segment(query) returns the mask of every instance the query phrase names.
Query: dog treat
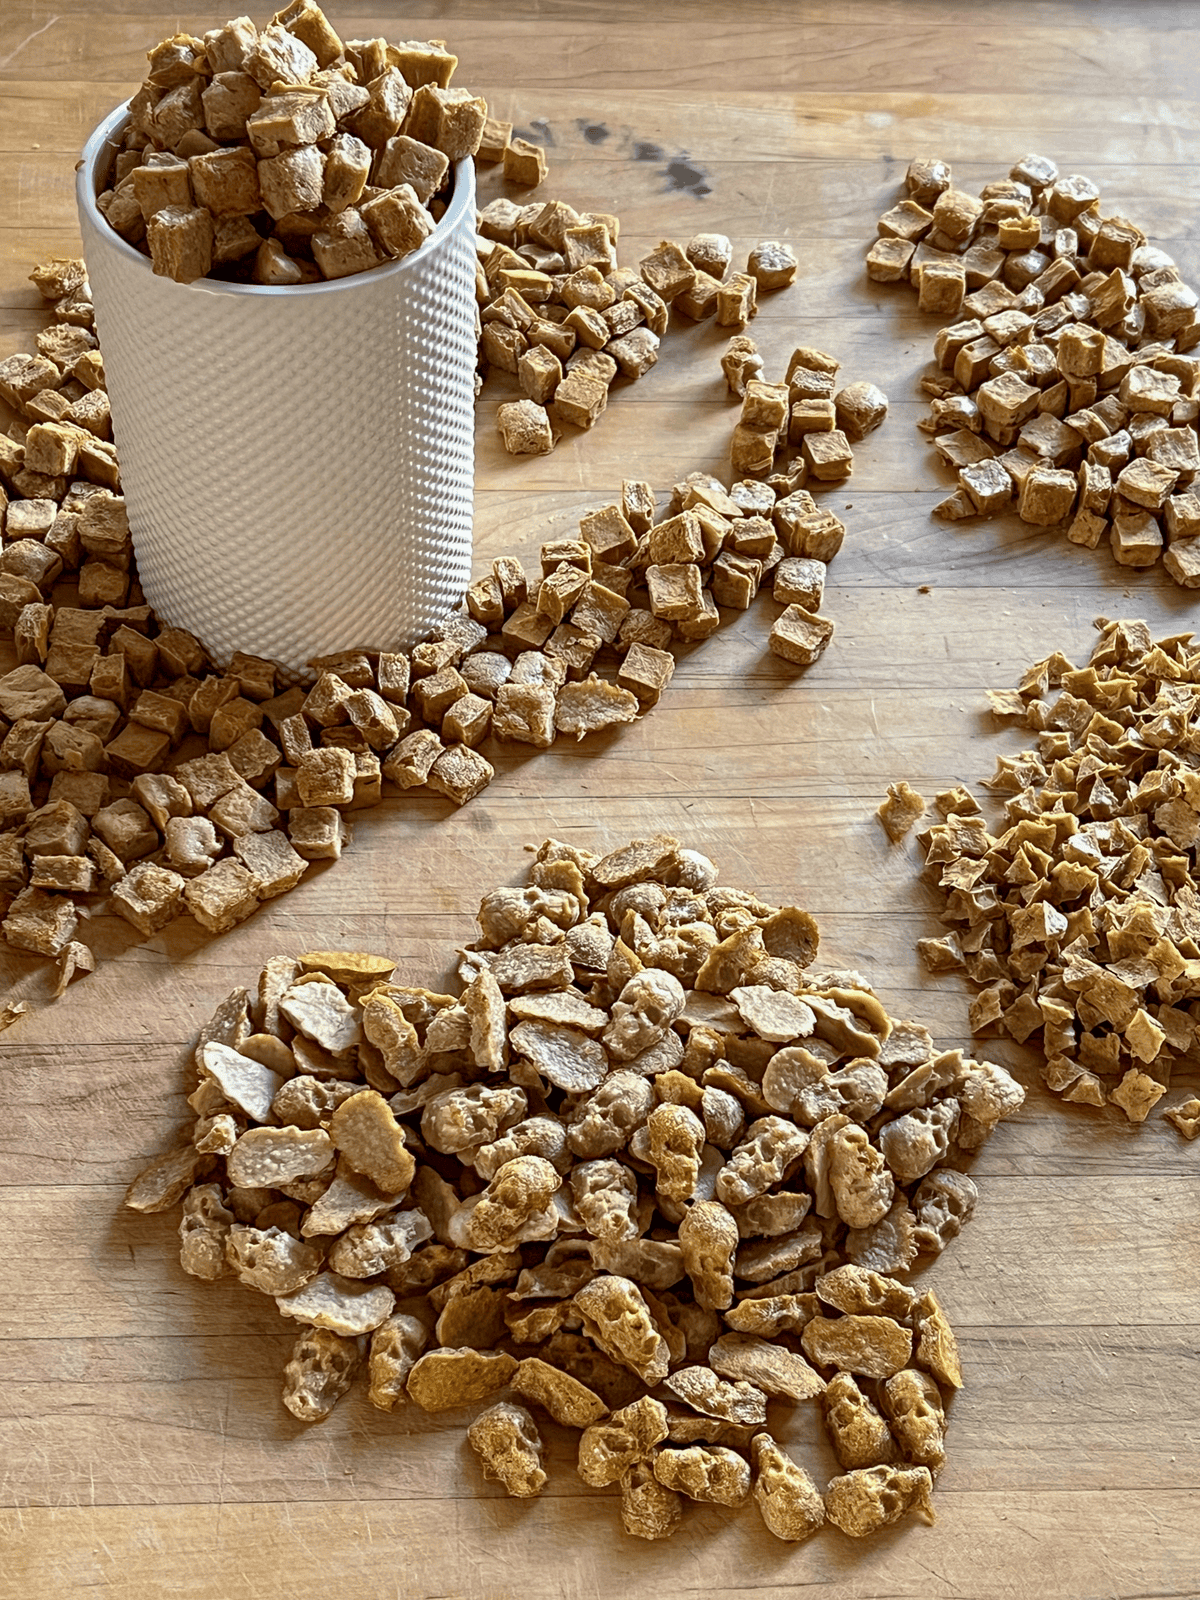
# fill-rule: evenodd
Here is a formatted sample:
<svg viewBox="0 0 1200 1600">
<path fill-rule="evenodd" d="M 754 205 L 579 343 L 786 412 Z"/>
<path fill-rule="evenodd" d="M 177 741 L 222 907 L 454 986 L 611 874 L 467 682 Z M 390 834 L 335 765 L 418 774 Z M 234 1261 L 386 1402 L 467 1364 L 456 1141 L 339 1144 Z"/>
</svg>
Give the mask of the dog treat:
<svg viewBox="0 0 1200 1600">
<path fill-rule="evenodd" d="M 203 277 L 285 285 L 345 277 L 410 254 L 435 228 L 430 203 L 444 203 L 450 165 L 477 153 L 489 128 L 485 102 L 447 84 L 457 61 L 439 42 L 394 45 L 381 40 L 342 42 L 313 0 L 295 0 L 261 31 L 246 17 L 197 37 L 178 35 L 147 52 L 151 71 L 133 101 L 122 145 L 96 204 L 117 233 L 151 257 L 154 272 L 187 284 Z M 544 164 L 537 148 L 505 139 L 501 155 L 508 162 Z M 67 280 L 49 273 L 43 280 L 45 293 Z M 438 62 L 436 82 L 426 77 L 432 59 Z"/>
<path fill-rule="evenodd" d="M 1189 973 L 1195 939 L 1197 810 L 1200 800 L 1181 752 L 1187 729 L 1180 694 L 1194 673 L 1197 654 L 1187 633 L 1154 641 L 1146 622 L 1098 620 L 1100 638 L 1082 669 L 1058 652 L 1028 669 L 1016 691 L 992 692 L 992 711 L 1036 732 L 1036 748 L 998 760 L 995 776 L 984 782 L 1003 803 L 1003 827 L 994 834 L 967 790 L 937 797 L 943 819 L 920 835 L 929 872 L 946 896 L 946 939 L 922 941 L 918 951 L 931 971 L 961 969 L 980 988 L 969 1009 L 973 1033 L 997 1031 L 1043 1049 L 1042 1077 L 1051 1091 L 1076 1104 L 1117 1106 L 1132 1123 L 1142 1122 L 1167 1091 L 1174 1062 L 1191 1057 L 1196 1042 Z M 952 1234 L 975 1200 L 941 1173 L 930 1173 L 916 1197 L 925 1244 Z M 984 1074 L 958 1097 L 966 1120 L 952 1137 L 969 1144 L 996 1108 L 995 1089 Z M 904 1139 L 888 1158 L 906 1171 L 936 1133 L 929 1124 L 890 1136 Z M 1106 759 L 1097 767 L 1097 741 L 1102 741 Z"/>
<path fill-rule="evenodd" d="M 820 1494 L 766 1433 L 768 1404 L 820 1402 L 842 1467 L 830 1519 L 858 1533 L 928 1500 L 919 1490 L 944 1461 L 945 1393 L 963 1382 L 953 1334 L 934 1294 L 919 1295 L 892 1275 L 940 1251 L 971 1213 L 975 1187 L 945 1163 L 967 1159 L 1022 1096 L 1004 1069 L 935 1050 L 925 1029 L 892 1020 L 858 973 L 816 969 L 819 934 L 811 916 L 719 885 L 714 864 L 663 834 L 598 854 L 549 839 L 535 853 L 528 884 L 483 895 L 477 940 L 460 952 L 461 997 L 395 984 L 393 962 L 357 951 L 315 950 L 269 962 L 255 991 L 235 990 L 200 1035 L 193 1143 L 156 1160 L 130 1187 L 127 1204 L 151 1212 L 182 1203 L 181 1262 L 201 1281 L 232 1275 L 305 1327 L 284 1372 L 283 1403 L 303 1421 L 321 1421 L 363 1370 L 376 1408 L 480 1409 L 467 1434 L 485 1472 L 522 1497 L 545 1486 L 539 1417 L 579 1431 L 578 1473 L 590 1486 L 620 1484 L 622 1525 L 637 1537 L 665 1538 L 682 1522 L 684 1499 L 739 1506 L 753 1491 L 767 1526 L 781 1539 L 807 1538 L 825 1520 Z M 174 790 L 161 778 L 138 790 L 160 816 L 231 781 L 211 756 L 194 763 Z M 945 1135 L 932 1143 L 906 1127 L 922 1112 Z M 884 1384 L 878 1410 L 852 1374 Z"/>
<path fill-rule="evenodd" d="M 932 513 L 948 521 L 1009 510 L 1034 527 L 1061 528 L 1071 542 L 1093 549 L 1105 542 L 1123 567 L 1153 567 L 1159 560 L 1183 588 L 1200 585 L 1199 532 L 1190 514 L 1190 483 L 1200 464 L 1197 436 L 1197 293 L 1181 282 L 1174 262 L 1125 217 L 1102 215 L 1098 186 L 1082 176 L 1061 177 L 1046 157 L 1028 156 L 1013 167 L 1007 184 L 989 185 L 982 201 L 948 185 L 925 210 L 932 182 L 879 218 L 879 237 L 867 255 L 867 274 L 877 281 L 908 281 L 918 289 L 919 305 L 947 322 L 935 338 L 933 367 L 921 383 L 931 400 L 930 414 L 918 424 L 958 476 L 958 486 Z M 945 163 L 929 161 L 921 169 L 949 174 Z"/>
</svg>

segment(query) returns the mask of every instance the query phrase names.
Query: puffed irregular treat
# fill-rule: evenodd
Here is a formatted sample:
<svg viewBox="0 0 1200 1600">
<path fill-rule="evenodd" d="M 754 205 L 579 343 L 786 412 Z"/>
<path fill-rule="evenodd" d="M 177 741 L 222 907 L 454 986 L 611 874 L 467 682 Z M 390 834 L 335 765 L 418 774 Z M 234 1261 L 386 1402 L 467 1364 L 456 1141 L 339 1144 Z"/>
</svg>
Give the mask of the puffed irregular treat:
<svg viewBox="0 0 1200 1600">
<path fill-rule="evenodd" d="M 500 1401 L 479 1415 L 467 1430 L 467 1442 L 479 1457 L 484 1477 L 502 1483 L 510 1497 L 528 1498 L 540 1493 L 548 1478 L 541 1464 L 544 1446 L 531 1414 L 526 1408 L 509 1401 Z"/>
<path fill-rule="evenodd" d="M 898 1521 L 912 1509 L 926 1522 L 931 1524 L 937 1519 L 931 1502 L 932 1480 L 928 1468 L 882 1465 L 850 1472 L 830 1480 L 826 1493 L 827 1519 L 850 1537 L 863 1538 Z"/>
<path fill-rule="evenodd" d="M 723 1446 L 696 1445 L 680 1449 L 662 1449 L 654 1458 L 654 1472 L 660 1483 L 694 1500 L 738 1507 L 749 1497 L 751 1486 L 750 1464 L 735 1451 Z"/>
<path fill-rule="evenodd" d="M 636 1537 L 652 1540 L 670 1537 L 682 1525 L 683 1497 L 659 1482 L 655 1475 L 652 1456 L 648 1460 L 633 1463 L 621 1476 L 621 1520 L 625 1532 Z"/>
<path fill-rule="evenodd" d="M 349 1390 L 363 1362 L 365 1339 L 342 1336 L 326 1328 L 317 1327 L 306 1330 L 298 1339 L 284 1370 L 283 1404 L 301 1421 L 310 1423 L 324 1420 L 331 1412 L 339 1399 Z"/>
<path fill-rule="evenodd" d="M 688 1209 L 679 1225 L 678 1238 L 682 1250 L 685 1270 L 692 1282 L 697 1304 L 708 1310 L 726 1310 L 732 1305 L 734 1294 L 733 1265 L 739 1242 L 739 1226 L 729 1211 L 716 1200 L 697 1202 Z"/>
<path fill-rule="evenodd" d="M 762 1519 L 769 1532 L 781 1540 L 797 1542 L 809 1538 L 821 1528 L 825 1521 L 825 1502 L 807 1472 L 788 1455 L 768 1433 L 758 1433 L 750 1445 L 754 1474 L 753 1494 Z"/>
<path fill-rule="evenodd" d="M 611 1413 L 607 1420 L 593 1424 L 586 1428 L 580 1438 L 577 1471 L 584 1482 L 594 1487 L 602 1487 L 617 1481 L 632 1466 L 651 1457 L 656 1447 L 668 1436 L 667 1410 L 660 1401 L 645 1397 Z"/>
</svg>

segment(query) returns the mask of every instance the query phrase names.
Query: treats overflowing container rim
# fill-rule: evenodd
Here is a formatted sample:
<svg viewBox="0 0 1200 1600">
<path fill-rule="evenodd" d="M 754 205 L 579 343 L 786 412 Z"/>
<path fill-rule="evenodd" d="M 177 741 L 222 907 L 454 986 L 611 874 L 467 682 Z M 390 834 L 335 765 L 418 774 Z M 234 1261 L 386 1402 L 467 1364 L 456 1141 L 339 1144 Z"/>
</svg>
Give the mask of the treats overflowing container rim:
<svg viewBox="0 0 1200 1600">
<path fill-rule="evenodd" d="M 400 277 L 422 263 L 458 225 L 469 204 L 473 207 L 473 185 L 462 177 L 471 157 L 451 164 L 453 179 L 452 192 L 443 215 L 424 242 L 408 255 L 345 278 L 295 285 L 261 285 L 206 278 L 174 285 L 181 292 L 201 291 L 209 294 L 291 299 L 331 293 L 366 282 L 374 283 L 389 276 Z M 77 202 L 91 225 L 102 232 L 107 244 L 123 258 L 130 269 L 147 276 L 154 276 L 150 260 L 111 228 L 96 203 L 105 157 L 111 159 L 119 147 L 118 140 L 129 117 L 130 100 L 118 106 L 97 124 L 84 146 L 76 172 Z"/>
</svg>

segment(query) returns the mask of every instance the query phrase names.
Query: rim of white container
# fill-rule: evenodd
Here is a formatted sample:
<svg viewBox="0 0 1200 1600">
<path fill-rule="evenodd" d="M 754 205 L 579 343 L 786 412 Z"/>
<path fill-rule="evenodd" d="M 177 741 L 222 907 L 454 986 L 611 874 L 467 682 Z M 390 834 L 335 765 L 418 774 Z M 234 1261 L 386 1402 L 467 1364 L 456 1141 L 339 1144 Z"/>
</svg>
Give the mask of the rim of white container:
<svg viewBox="0 0 1200 1600">
<path fill-rule="evenodd" d="M 121 146 L 121 137 L 129 119 L 130 101 L 126 101 L 101 120 L 85 143 L 76 176 L 76 194 L 80 210 L 133 271 L 141 272 L 160 283 L 172 283 L 177 290 L 240 296 L 295 298 L 326 294 L 400 275 L 422 264 L 459 225 L 469 206 L 473 210 L 473 186 L 468 168 L 473 164 L 470 156 L 452 164 L 454 179 L 452 195 L 433 231 L 416 250 L 397 260 L 342 278 L 298 285 L 262 285 L 204 277 L 185 284 L 153 273 L 151 260 L 119 235 L 96 205 L 96 197 L 108 168 Z"/>
</svg>

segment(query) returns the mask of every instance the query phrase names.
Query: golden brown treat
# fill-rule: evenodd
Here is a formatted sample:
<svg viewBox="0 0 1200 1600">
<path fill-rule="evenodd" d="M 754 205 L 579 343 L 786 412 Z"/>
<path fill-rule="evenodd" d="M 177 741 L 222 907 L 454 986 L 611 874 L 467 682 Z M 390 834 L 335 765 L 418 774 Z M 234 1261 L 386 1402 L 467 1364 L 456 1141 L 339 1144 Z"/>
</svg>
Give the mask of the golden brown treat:
<svg viewBox="0 0 1200 1600">
<path fill-rule="evenodd" d="M 925 1522 L 933 1523 L 935 1516 L 930 1499 L 932 1484 L 928 1470 L 922 1467 L 910 1468 L 882 1465 L 850 1472 L 831 1480 L 826 1493 L 826 1512 L 829 1522 L 853 1538 L 865 1537 L 899 1520 L 910 1510 L 914 1510 Z"/>
<path fill-rule="evenodd" d="M 530 1413 L 523 1407 L 512 1402 L 500 1401 L 478 1415 L 467 1431 L 467 1442 L 479 1457 L 484 1477 L 502 1483 L 510 1496 L 529 1498 L 539 1493 L 547 1481 L 547 1475 L 541 1465 L 543 1444 Z"/>
<path fill-rule="evenodd" d="M 754 1497 L 764 1524 L 775 1537 L 788 1542 L 809 1539 L 825 1522 L 825 1505 L 820 1493 L 806 1471 L 791 1459 L 768 1433 L 758 1433 L 752 1441 L 751 1452 L 754 1469 Z"/>
<path fill-rule="evenodd" d="M 693 1500 L 730 1506 L 742 1505 L 749 1495 L 751 1486 L 750 1466 L 743 1457 L 733 1450 L 719 1445 L 696 1445 L 680 1449 L 666 1448 L 659 1450 L 652 1461 L 655 1476 L 664 1486 Z"/>
<path fill-rule="evenodd" d="M 904 781 L 888 785 L 887 798 L 876 811 L 879 819 L 892 842 L 897 844 L 926 811 L 926 801 Z"/>
<path fill-rule="evenodd" d="M 620 1477 L 622 1526 L 629 1535 L 649 1540 L 670 1537 L 681 1525 L 683 1504 L 681 1496 L 659 1482 L 654 1473 L 654 1454 L 646 1460 L 633 1462 Z"/>
<path fill-rule="evenodd" d="M 435 1349 L 419 1357 L 410 1370 L 406 1383 L 409 1396 L 424 1410 L 434 1412 L 454 1409 L 481 1400 L 490 1399 L 509 1383 L 519 1364 L 514 1358 L 502 1352 L 481 1352 L 470 1349 Z"/>
</svg>

